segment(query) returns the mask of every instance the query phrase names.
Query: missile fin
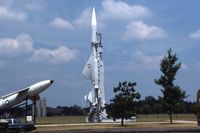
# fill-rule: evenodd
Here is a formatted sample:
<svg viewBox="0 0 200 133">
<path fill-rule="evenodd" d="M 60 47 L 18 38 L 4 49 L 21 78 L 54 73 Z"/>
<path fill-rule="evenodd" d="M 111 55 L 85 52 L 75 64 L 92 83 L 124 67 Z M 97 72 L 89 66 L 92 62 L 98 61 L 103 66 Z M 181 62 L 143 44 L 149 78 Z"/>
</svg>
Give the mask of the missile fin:
<svg viewBox="0 0 200 133">
<path fill-rule="evenodd" d="M 84 68 L 83 72 L 82 72 L 85 77 L 86 78 L 90 80 L 94 79 L 93 78 L 93 73 L 92 75 L 93 67 L 93 57 L 91 54 L 90 57 Z"/>
</svg>

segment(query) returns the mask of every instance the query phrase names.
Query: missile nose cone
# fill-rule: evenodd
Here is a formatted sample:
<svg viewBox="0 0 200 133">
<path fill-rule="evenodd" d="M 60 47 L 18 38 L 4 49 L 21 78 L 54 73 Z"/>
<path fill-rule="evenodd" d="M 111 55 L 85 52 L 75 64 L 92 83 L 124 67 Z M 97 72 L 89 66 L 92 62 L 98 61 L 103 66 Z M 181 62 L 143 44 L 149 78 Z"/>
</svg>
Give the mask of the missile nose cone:
<svg viewBox="0 0 200 133">
<path fill-rule="evenodd" d="M 93 7 L 92 15 L 91 24 L 92 26 L 96 26 L 97 24 L 96 17 L 95 8 Z"/>
<path fill-rule="evenodd" d="M 54 81 L 55 80 L 50 80 L 51 85 Z"/>
</svg>

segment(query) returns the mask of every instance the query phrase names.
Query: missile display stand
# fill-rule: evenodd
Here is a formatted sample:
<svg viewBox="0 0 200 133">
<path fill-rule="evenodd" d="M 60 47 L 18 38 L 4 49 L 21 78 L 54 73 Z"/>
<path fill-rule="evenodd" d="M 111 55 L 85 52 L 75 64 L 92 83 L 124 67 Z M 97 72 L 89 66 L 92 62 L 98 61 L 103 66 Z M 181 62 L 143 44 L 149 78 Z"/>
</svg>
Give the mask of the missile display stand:
<svg viewBox="0 0 200 133">
<path fill-rule="evenodd" d="M 105 104 L 104 84 L 104 71 L 103 54 L 103 47 L 101 42 L 102 38 L 101 34 L 96 32 L 97 30 L 97 26 L 95 10 L 93 7 L 91 26 L 92 26 L 92 33 L 91 50 L 91 54 L 89 59 L 83 71 L 83 75 L 88 79 L 90 80 L 92 84 L 92 88 L 88 95 L 87 95 L 84 97 L 87 103 L 89 104 L 90 110 L 86 119 L 86 122 L 100 122 L 104 119 L 108 117 L 107 116 L 105 109 L 104 110 Z"/>
</svg>

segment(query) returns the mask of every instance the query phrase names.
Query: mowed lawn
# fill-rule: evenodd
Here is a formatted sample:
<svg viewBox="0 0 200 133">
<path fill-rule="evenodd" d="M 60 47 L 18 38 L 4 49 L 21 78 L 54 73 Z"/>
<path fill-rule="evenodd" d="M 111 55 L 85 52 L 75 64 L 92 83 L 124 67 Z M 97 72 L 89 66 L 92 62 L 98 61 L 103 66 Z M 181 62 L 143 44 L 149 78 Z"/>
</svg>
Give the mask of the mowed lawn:
<svg viewBox="0 0 200 133">
<path fill-rule="evenodd" d="M 85 123 L 85 118 L 86 120 L 85 116 L 64 116 L 62 117 L 51 117 L 37 118 L 36 124 L 37 123 L 38 125 L 45 124 L 70 124 L 81 123 Z"/>
<path fill-rule="evenodd" d="M 37 123 L 38 125 L 49 124 L 70 124 L 81 123 L 85 123 L 85 116 L 65 116 L 63 117 L 51 117 L 37 118 L 36 124 Z M 156 115 L 152 114 L 150 115 L 137 115 L 137 122 L 164 122 L 169 121 L 169 116 L 166 114 L 162 114 Z M 173 120 L 181 120 L 196 121 L 196 115 L 194 114 L 175 114 L 177 115 L 173 115 Z"/>
<path fill-rule="evenodd" d="M 137 115 L 137 121 L 140 122 L 162 122 L 169 121 L 169 115 L 167 114 L 160 114 L 158 115 L 152 114 L 148 115 Z M 192 121 L 196 121 L 197 119 L 195 114 L 173 114 L 173 120 L 181 120 Z"/>
</svg>

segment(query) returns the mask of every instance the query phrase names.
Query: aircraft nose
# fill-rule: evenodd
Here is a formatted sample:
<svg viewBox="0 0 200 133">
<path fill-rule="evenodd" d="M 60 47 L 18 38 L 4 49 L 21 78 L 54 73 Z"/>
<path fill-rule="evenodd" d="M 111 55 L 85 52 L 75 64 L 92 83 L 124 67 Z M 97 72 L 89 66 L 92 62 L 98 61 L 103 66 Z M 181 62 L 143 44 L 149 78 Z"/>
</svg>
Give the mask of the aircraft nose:
<svg viewBox="0 0 200 133">
<path fill-rule="evenodd" d="M 55 80 L 50 80 L 51 85 L 54 81 Z"/>
</svg>

